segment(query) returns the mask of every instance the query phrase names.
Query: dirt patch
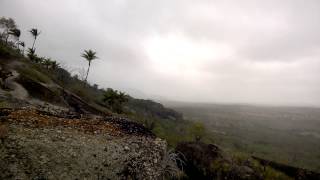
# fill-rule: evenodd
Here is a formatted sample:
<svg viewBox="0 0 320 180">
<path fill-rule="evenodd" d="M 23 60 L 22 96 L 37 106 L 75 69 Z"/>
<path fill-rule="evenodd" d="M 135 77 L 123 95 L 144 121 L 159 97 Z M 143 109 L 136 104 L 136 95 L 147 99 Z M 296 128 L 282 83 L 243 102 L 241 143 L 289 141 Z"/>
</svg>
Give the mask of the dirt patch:
<svg viewBox="0 0 320 180">
<path fill-rule="evenodd" d="M 11 112 L 7 117 L 9 123 L 19 124 L 28 127 L 36 128 L 51 127 L 58 127 L 70 128 L 81 131 L 86 133 L 95 134 L 107 133 L 114 136 L 119 136 L 122 134 L 119 128 L 105 121 L 92 119 L 91 120 L 85 119 L 69 119 L 46 115 L 34 109 L 23 109 L 17 110 Z"/>
</svg>

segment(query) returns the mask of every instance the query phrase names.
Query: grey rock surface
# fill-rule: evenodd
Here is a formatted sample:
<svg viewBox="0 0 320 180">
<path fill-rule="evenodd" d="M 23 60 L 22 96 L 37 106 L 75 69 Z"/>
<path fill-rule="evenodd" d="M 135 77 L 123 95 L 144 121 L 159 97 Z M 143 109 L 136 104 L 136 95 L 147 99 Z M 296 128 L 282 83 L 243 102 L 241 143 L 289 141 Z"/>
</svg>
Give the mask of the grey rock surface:
<svg viewBox="0 0 320 180">
<path fill-rule="evenodd" d="M 158 179 L 163 171 L 161 168 L 162 159 L 167 147 L 166 142 L 158 138 L 122 134 L 118 136 L 108 132 L 98 133 L 90 133 L 68 126 L 30 125 L 30 122 L 16 122 L 9 119 L 6 125 L 9 132 L 3 142 L 0 142 L 0 179 Z"/>
</svg>

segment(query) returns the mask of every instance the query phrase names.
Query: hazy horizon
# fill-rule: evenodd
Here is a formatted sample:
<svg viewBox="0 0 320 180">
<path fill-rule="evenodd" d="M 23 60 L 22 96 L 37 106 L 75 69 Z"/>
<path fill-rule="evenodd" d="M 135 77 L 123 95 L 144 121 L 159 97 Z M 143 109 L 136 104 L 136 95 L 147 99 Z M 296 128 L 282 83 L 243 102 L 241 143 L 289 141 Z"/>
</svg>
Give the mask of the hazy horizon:
<svg viewBox="0 0 320 180">
<path fill-rule="evenodd" d="M 152 1 L 145 0 L 137 1 L 115 0 L 107 1 L 71 0 L 67 1 L 59 0 L 42 1 L 38 0 L 0 0 L 0 16 L 10 17 L 14 18 L 22 32 L 21 40 L 26 41 L 27 47 L 31 47 L 32 37 L 27 31 L 34 27 L 38 28 L 41 32 L 36 44 L 37 52 L 40 56 L 47 56 L 56 60 L 73 73 L 77 73 L 82 68 L 87 68 L 87 62 L 79 56 L 84 49 L 92 49 L 97 51 L 99 59 L 93 62 L 89 78 L 90 83 L 122 90 L 133 96 L 164 100 L 188 102 L 268 105 L 309 106 L 320 107 L 320 1 L 314 0 L 307 1 L 291 0 L 270 0 L 266 1 L 250 0 L 238 1 L 234 0 L 208 1 L 174 0 Z"/>
</svg>

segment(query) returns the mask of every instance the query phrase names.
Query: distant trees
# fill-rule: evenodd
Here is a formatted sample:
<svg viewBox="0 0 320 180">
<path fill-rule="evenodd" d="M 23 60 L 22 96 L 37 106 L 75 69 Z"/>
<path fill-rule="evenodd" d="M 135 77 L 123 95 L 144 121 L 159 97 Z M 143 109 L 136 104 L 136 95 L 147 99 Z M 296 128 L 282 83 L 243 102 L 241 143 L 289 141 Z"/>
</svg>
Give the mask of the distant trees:
<svg viewBox="0 0 320 180">
<path fill-rule="evenodd" d="M 41 57 L 40 60 L 41 58 L 41 64 L 48 70 L 55 70 L 59 68 L 60 67 L 59 63 L 58 63 L 54 60 L 53 60 L 50 58 Z"/>
<path fill-rule="evenodd" d="M 117 113 L 122 113 L 123 111 L 123 104 L 128 101 L 128 97 L 125 93 L 115 90 L 111 89 L 113 88 L 108 88 L 104 94 L 104 96 L 103 100 L 109 107 L 113 111 Z"/>
<path fill-rule="evenodd" d="M 96 52 L 95 52 L 90 49 L 89 50 L 85 50 L 84 53 L 81 54 L 81 57 L 85 58 L 88 62 L 88 67 L 85 79 L 86 82 L 87 80 L 87 76 L 88 78 L 89 71 L 91 64 L 92 61 L 98 58 L 96 55 Z"/>
<path fill-rule="evenodd" d="M 29 31 L 31 33 L 34 38 L 33 45 L 32 44 L 32 49 L 35 50 L 34 48 L 35 42 L 37 38 L 40 34 L 40 31 L 37 30 L 39 29 L 33 28 Z"/>
</svg>

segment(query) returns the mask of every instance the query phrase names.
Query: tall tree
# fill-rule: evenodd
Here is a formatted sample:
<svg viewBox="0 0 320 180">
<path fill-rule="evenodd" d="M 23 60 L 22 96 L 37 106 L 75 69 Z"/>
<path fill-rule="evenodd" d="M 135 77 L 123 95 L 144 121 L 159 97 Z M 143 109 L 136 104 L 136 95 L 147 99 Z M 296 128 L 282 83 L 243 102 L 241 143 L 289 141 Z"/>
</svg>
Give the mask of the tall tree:
<svg viewBox="0 0 320 180">
<path fill-rule="evenodd" d="M 35 42 L 37 38 L 40 34 L 40 31 L 37 30 L 39 29 L 33 28 L 29 31 L 31 33 L 34 38 L 34 43 L 33 41 L 32 49 L 34 49 Z"/>
<path fill-rule="evenodd" d="M 89 50 L 85 50 L 84 53 L 81 54 L 81 57 L 85 58 L 88 62 L 88 67 L 85 79 L 86 82 L 87 80 L 87 76 L 88 78 L 89 71 L 91 64 L 92 60 L 94 60 L 98 58 L 96 55 L 96 52 L 95 52 L 90 49 Z"/>
</svg>

